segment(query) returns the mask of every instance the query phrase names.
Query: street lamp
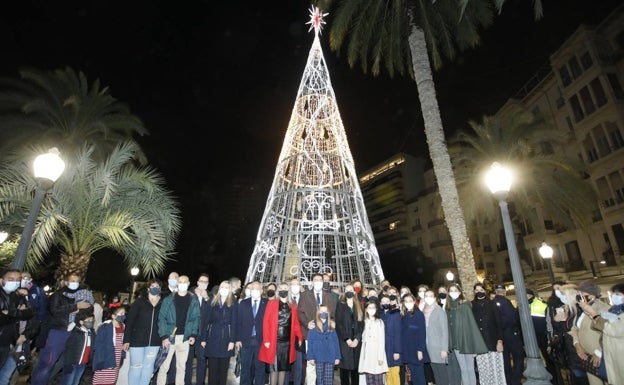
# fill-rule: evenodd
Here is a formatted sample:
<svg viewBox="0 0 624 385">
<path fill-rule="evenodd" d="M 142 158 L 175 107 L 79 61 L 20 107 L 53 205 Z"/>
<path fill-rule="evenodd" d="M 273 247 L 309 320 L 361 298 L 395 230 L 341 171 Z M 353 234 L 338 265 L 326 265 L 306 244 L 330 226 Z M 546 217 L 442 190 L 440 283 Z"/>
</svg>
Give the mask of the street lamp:
<svg viewBox="0 0 624 385">
<path fill-rule="evenodd" d="M 28 250 L 30 245 L 37 217 L 46 192 L 53 187 L 54 183 L 63 172 L 65 165 L 63 161 L 59 156 L 59 152 L 57 148 L 51 148 L 47 153 L 37 156 L 33 165 L 35 178 L 37 182 L 37 186 L 30 211 L 16 250 L 14 260 L 10 268 L 22 270 L 25 264 Z"/>
<path fill-rule="evenodd" d="M 546 243 L 547 242 L 542 242 L 542 244 L 540 248 L 539 249 L 539 253 L 541 256 L 546 262 L 548 266 L 549 276 L 551 285 L 554 283 L 555 279 L 552 266 L 553 248 Z"/>
<path fill-rule="evenodd" d="M 450 282 L 454 282 L 454 277 L 455 277 L 453 272 L 449 270 L 446 274 L 446 279 Z"/>
<path fill-rule="evenodd" d="M 134 296 L 136 283 L 136 277 L 139 273 L 140 272 L 139 268 L 135 266 L 130 269 L 130 272 L 132 276 L 132 282 L 130 298 L 130 304 L 133 303 Z"/>
<path fill-rule="evenodd" d="M 486 175 L 486 183 L 491 191 L 498 201 L 501 213 L 507 244 L 514 285 L 516 293 L 526 293 L 526 289 L 515 240 L 510 216 L 506 199 L 512 183 L 512 173 L 495 161 Z M 527 379 L 524 385 L 542 385 L 551 384 L 550 380 L 552 377 L 545 368 L 539 351 L 535 332 L 526 295 L 516 295 L 516 300 L 518 304 L 518 308 L 527 357 L 527 365 L 524 375 Z"/>
<path fill-rule="evenodd" d="M 7 238 L 9 234 L 8 233 L 4 231 L 0 231 L 0 243 L 3 243 Z"/>
<path fill-rule="evenodd" d="M 593 279 L 598 278 L 596 267 L 593 265 L 598 264 L 602 264 L 602 265 L 606 264 L 606 261 L 602 260 L 600 261 L 590 261 L 590 268 L 592 273 Z"/>
</svg>

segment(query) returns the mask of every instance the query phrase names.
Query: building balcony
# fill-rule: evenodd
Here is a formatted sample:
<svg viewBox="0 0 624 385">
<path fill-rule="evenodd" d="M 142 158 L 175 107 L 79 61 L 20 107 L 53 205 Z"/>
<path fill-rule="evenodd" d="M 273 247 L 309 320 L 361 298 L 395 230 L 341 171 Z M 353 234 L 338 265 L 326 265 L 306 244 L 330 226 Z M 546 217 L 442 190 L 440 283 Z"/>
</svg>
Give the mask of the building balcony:
<svg viewBox="0 0 624 385">
<path fill-rule="evenodd" d="M 452 246 L 452 242 L 449 238 L 448 240 L 442 240 L 434 241 L 430 243 L 430 249 L 447 246 Z"/>
<path fill-rule="evenodd" d="M 442 218 L 438 219 L 435 219 L 431 221 L 429 221 L 427 226 L 430 228 L 436 226 L 443 225 L 445 224 L 445 220 Z"/>
</svg>

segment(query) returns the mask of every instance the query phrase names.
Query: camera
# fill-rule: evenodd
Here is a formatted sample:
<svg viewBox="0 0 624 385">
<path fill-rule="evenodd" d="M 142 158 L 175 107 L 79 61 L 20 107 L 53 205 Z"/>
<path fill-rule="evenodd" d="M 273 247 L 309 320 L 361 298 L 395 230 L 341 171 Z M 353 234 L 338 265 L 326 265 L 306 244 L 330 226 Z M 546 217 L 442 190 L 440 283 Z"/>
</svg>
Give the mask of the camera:
<svg viewBox="0 0 624 385">
<path fill-rule="evenodd" d="M 576 300 L 579 302 L 588 302 L 586 296 L 580 293 L 579 292 L 576 296 Z"/>
</svg>

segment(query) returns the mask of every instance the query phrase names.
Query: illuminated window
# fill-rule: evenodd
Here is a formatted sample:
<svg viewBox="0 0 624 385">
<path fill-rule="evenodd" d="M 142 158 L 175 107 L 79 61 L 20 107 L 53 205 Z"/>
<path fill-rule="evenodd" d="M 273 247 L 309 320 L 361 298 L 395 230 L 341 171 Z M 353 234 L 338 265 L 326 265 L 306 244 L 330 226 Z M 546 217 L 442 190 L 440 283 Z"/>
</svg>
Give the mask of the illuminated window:
<svg viewBox="0 0 624 385">
<path fill-rule="evenodd" d="M 389 230 L 394 230 L 399 226 L 400 222 L 401 221 L 395 221 L 390 223 L 389 224 Z"/>
</svg>

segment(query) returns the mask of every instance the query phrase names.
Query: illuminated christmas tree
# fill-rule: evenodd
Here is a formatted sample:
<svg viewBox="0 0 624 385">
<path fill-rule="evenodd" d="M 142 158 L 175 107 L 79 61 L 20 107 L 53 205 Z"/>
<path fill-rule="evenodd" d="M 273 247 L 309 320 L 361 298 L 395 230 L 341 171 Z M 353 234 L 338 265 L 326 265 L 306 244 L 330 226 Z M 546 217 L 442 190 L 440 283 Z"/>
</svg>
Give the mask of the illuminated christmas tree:
<svg viewBox="0 0 624 385">
<path fill-rule="evenodd" d="M 321 47 L 319 37 L 324 15 L 314 6 L 311 10 L 310 30 L 314 29 L 314 38 L 278 161 L 274 178 L 260 226 L 245 281 L 278 282 L 297 277 L 304 283 L 309 282 L 315 273 L 331 273 L 334 285 L 343 286 L 357 277 L 365 284 L 378 284 L 384 277 L 355 171 L 354 162 L 350 151 Z"/>
</svg>

